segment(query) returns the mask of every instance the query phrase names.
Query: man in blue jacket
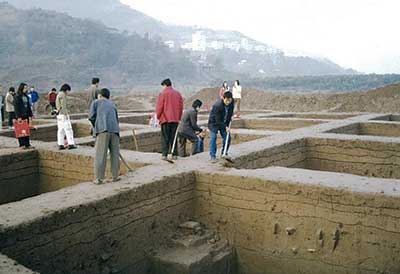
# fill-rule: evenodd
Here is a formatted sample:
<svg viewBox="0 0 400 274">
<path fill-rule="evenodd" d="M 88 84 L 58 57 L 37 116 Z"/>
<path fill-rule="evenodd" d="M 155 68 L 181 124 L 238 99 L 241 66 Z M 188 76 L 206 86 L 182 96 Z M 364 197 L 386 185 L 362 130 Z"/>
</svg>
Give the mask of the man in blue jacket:
<svg viewBox="0 0 400 274">
<path fill-rule="evenodd" d="M 223 140 L 223 145 L 222 149 L 221 154 L 222 155 L 226 141 L 227 136 L 227 132 L 230 130 L 229 127 L 234 111 L 234 102 L 232 94 L 230 91 L 224 93 L 223 98 L 218 100 L 213 106 L 210 114 L 208 123 L 208 127 L 210 131 L 210 156 L 212 162 L 216 162 L 217 140 L 217 135 L 219 130 L 221 136 Z M 230 139 L 229 137 L 227 152 L 230 144 Z"/>
<path fill-rule="evenodd" d="M 28 96 L 30 100 L 31 107 L 34 119 L 35 118 L 37 118 L 38 113 L 38 109 L 39 99 L 40 97 L 37 91 L 35 90 L 34 86 L 32 86 L 29 91 Z"/>
</svg>

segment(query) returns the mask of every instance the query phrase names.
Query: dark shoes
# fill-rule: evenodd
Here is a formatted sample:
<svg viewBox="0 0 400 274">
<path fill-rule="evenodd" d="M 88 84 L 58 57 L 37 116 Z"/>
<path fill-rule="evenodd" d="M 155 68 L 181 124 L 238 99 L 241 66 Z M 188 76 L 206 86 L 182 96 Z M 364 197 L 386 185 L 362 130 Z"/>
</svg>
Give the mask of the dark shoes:
<svg viewBox="0 0 400 274">
<path fill-rule="evenodd" d="M 77 149 L 77 146 L 75 145 L 69 145 L 68 147 L 68 151 L 69 150 Z M 57 148 L 60 150 L 65 150 L 66 148 L 62 145 L 61 145 Z"/>
</svg>

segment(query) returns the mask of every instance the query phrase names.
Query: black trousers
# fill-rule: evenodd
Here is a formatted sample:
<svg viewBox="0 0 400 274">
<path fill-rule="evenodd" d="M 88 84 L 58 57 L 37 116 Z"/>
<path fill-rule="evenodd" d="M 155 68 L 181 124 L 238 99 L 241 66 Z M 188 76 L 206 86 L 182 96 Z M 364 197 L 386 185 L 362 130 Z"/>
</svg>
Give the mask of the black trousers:
<svg viewBox="0 0 400 274">
<path fill-rule="evenodd" d="M 175 136 L 176 131 L 178 127 L 178 123 L 165 123 L 161 125 L 161 136 L 162 156 L 166 156 L 171 152 Z M 172 153 L 173 157 L 178 155 L 178 144 L 176 144 L 175 147 L 174 151 Z"/>
<path fill-rule="evenodd" d="M 21 137 L 23 138 L 18 138 L 19 146 L 20 147 L 30 147 L 30 137 Z"/>
<path fill-rule="evenodd" d="M 4 107 L 2 107 L 1 110 L 1 122 L 2 124 L 5 120 L 5 116 L 4 113 L 5 115 L 4 111 Z"/>
<path fill-rule="evenodd" d="M 8 126 L 11 127 L 13 126 L 13 121 L 15 118 L 15 112 L 8 112 Z"/>
</svg>

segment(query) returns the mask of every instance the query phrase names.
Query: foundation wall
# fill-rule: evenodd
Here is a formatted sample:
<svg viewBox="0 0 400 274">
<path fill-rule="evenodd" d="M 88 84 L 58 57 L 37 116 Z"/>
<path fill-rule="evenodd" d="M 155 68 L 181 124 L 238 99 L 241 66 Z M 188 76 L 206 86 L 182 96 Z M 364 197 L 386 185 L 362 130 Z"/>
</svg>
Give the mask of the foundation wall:
<svg viewBox="0 0 400 274">
<path fill-rule="evenodd" d="M 343 127 L 329 131 L 328 132 L 328 133 L 343 134 L 358 135 L 360 131 L 360 125 L 359 123 L 355 123 L 348 126 Z"/>
<path fill-rule="evenodd" d="M 232 124 L 232 128 L 242 128 L 260 130 L 283 131 L 289 131 L 294 129 L 316 125 L 322 123 L 321 121 L 309 120 L 284 119 L 269 119 L 265 118 L 263 119 L 253 119 L 245 120 L 247 119 L 238 120 L 234 120 Z"/>
<path fill-rule="evenodd" d="M 119 117 L 119 121 L 120 123 L 137 124 L 141 124 L 148 125 L 150 120 L 149 117 L 150 116 L 146 114 L 146 115 L 131 116 L 125 117 Z"/>
<path fill-rule="evenodd" d="M 360 130 L 359 134 L 362 135 L 372 135 L 376 136 L 393 137 L 400 137 L 400 123 L 364 123 L 360 124 Z"/>
<path fill-rule="evenodd" d="M 4 154 L 0 154 L 0 204 L 3 204 L 16 201 L 39 194 L 39 188 L 38 158 L 38 151 L 29 151 L 27 152 L 17 152 Z"/>
<path fill-rule="evenodd" d="M 57 125 L 51 125 L 47 126 L 43 126 L 37 127 L 36 131 L 32 129 L 30 139 L 33 140 L 37 140 L 45 142 L 56 142 L 57 140 L 57 132 L 58 130 Z M 81 124 L 75 124 L 77 123 L 73 124 L 72 125 L 74 133 L 74 138 L 78 138 L 88 136 L 90 136 L 90 127 L 89 125 Z M 15 138 L 15 134 L 14 131 L 8 131 L 0 134 L 2 136 L 8 137 Z"/>
<path fill-rule="evenodd" d="M 400 178 L 400 144 L 392 142 L 379 142 L 354 140 L 320 139 L 309 138 L 306 142 L 307 152 L 307 163 L 306 168 L 316 170 L 330 171 L 334 172 L 347 173 L 364 176 L 384 178 Z"/>
<path fill-rule="evenodd" d="M 198 220 L 215 229 L 236 248 L 240 274 L 293 274 L 297 273 L 318 274 L 375 274 L 379 273 L 392 274 L 400 273 L 400 199 L 383 195 L 364 194 L 304 184 L 277 182 L 252 178 L 198 174 L 197 178 L 195 215 Z M 288 235 L 286 228 L 293 229 L 293 235 Z M 335 235 L 339 235 L 339 240 L 335 241 Z"/>
<path fill-rule="evenodd" d="M 144 152 L 154 152 L 158 153 L 161 152 L 161 131 L 156 132 L 152 131 L 153 132 L 141 133 L 137 133 L 136 136 L 138 144 L 139 150 L 139 151 Z M 129 136 L 123 137 L 122 136 L 120 143 L 120 145 L 121 149 L 134 150 L 136 150 L 134 139 L 132 135 Z"/>
<path fill-rule="evenodd" d="M 285 118 L 291 118 L 310 119 L 319 119 L 338 120 L 354 117 L 357 115 L 349 114 L 342 114 L 314 113 L 286 113 L 288 114 L 283 114 L 266 116 L 264 117 Z"/>
<path fill-rule="evenodd" d="M 94 160 L 92 157 L 67 153 L 61 153 L 50 151 L 39 151 L 39 172 L 40 178 L 39 189 L 39 193 L 42 193 L 54 191 L 84 182 L 92 181 L 94 178 Z M 142 164 L 130 163 L 130 166 L 134 169 L 145 166 Z M 106 176 L 110 177 L 110 164 L 108 160 L 107 167 Z M 121 168 L 120 173 L 125 174 L 127 170 L 125 166 L 121 164 L 120 167 Z"/>
<path fill-rule="evenodd" d="M 400 121 L 400 115 L 388 115 L 380 117 L 379 117 L 375 119 L 372 120 L 385 121 Z"/>
<path fill-rule="evenodd" d="M 280 146 L 276 146 L 248 155 L 243 156 L 239 158 L 235 159 L 234 167 L 241 169 L 256 169 L 268 167 L 273 166 L 290 167 L 301 168 L 305 167 L 306 163 L 306 154 L 305 141 L 300 139 Z"/>
<path fill-rule="evenodd" d="M 42 274 L 56 274 L 61 273 L 78 274 L 120 273 L 118 274 L 148 273 L 150 267 L 149 254 L 164 243 L 165 239 L 170 237 L 178 225 L 193 216 L 193 193 L 195 178 L 194 173 L 187 173 L 138 186 L 134 188 L 122 189 L 106 199 L 55 212 L 56 213 L 40 216 L 27 224 L 2 229 L 0 235 L 0 244 L 1 252 L 25 266 Z M 60 201 L 64 197 L 60 194 Z"/>
</svg>

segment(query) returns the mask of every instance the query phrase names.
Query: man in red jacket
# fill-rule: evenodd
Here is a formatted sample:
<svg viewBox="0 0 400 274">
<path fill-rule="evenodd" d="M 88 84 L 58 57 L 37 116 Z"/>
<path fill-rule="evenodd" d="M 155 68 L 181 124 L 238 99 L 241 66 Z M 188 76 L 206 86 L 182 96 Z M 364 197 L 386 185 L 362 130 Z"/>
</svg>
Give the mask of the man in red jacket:
<svg viewBox="0 0 400 274">
<path fill-rule="evenodd" d="M 170 79 L 166 79 L 160 84 L 164 87 L 158 98 L 156 110 L 157 116 L 161 126 L 161 134 L 162 156 L 162 160 L 167 160 L 168 155 L 170 150 L 172 154 L 172 159 L 176 160 L 178 154 L 177 145 L 175 145 L 175 150 L 171 151 L 173 145 L 175 135 L 180 121 L 182 117 L 183 107 L 183 99 L 180 93 L 172 88 L 172 83 Z"/>
</svg>

